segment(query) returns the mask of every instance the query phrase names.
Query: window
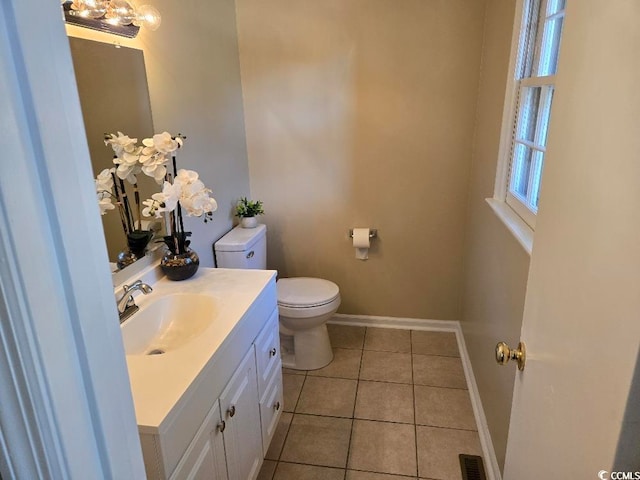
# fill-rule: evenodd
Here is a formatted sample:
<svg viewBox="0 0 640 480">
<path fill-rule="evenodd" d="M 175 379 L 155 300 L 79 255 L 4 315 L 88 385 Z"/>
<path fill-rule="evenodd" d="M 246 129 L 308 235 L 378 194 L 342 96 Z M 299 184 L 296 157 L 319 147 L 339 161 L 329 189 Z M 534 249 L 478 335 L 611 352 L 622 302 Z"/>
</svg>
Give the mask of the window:
<svg viewBox="0 0 640 480">
<path fill-rule="evenodd" d="M 509 140 L 503 142 L 503 178 L 497 179 L 496 196 L 503 201 L 533 230 L 538 209 L 541 176 L 544 165 L 547 135 L 554 92 L 555 78 L 564 18 L 566 0 L 524 0 L 519 35 L 513 37 L 517 43 L 513 64 L 512 101 L 508 107 L 508 126 L 503 133 Z"/>
</svg>

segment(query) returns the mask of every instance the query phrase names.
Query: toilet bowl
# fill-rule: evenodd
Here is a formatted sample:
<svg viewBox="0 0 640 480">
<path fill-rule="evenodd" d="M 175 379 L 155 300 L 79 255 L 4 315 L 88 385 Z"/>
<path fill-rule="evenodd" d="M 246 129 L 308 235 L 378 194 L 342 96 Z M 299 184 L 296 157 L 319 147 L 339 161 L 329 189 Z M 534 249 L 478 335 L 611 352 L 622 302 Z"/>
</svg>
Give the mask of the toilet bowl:
<svg viewBox="0 0 640 480">
<path fill-rule="evenodd" d="M 327 330 L 326 323 L 337 310 L 341 301 L 338 286 L 330 281 L 316 278 L 302 277 L 280 279 L 277 283 L 279 313 L 283 366 L 293 369 L 304 370 L 314 370 L 324 367 L 332 361 L 333 354 Z"/>
<path fill-rule="evenodd" d="M 326 325 L 327 320 L 337 311 L 341 301 L 338 286 L 328 280 L 306 277 L 282 278 L 277 283 L 282 359 L 283 366 L 293 369 L 312 370 L 322 368 L 332 361 L 333 355 Z M 215 243 L 214 248 L 217 266 L 223 268 L 266 269 L 266 226 L 261 224 L 251 229 L 236 227 Z"/>
</svg>

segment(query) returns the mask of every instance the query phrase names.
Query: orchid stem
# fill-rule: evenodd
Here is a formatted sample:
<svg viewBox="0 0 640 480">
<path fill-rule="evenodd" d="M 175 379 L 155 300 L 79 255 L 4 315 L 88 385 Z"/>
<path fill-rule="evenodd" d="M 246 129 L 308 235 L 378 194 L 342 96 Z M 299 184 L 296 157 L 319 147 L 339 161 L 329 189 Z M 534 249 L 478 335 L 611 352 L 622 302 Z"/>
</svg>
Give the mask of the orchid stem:
<svg viewBox="0 0 640 480">
<path fill-rule="evenodd" d="M 140 197 L 137 183 L 135 183 L 134 186 L 134 197 L 136 205 L 137 214 L 138 220 L 138 230 L 142 230 L 141 218 L 142 218 L 141 214 L 141 210 Z"/>
<path fill-rule="evenodd" d="M 129 229 L 128 233 L 132 232 L 133 230 L 131 209 L 130 208 L 123 180 L 119 178 L 120 185 L 121 195 L 126 216 L 127 224 Z"/>
<path fill-rule="evenodd" d="M 182 212 L 180 203 L 178 201 L 177 206 L 177 212 L 178 220 L 181 232 L 184 233 L 184 229 Z M 177 165 L 176 156 L 172 154 L 172 161 L 174 173 L 174 180 L 177 175 Z"/>
</svg>

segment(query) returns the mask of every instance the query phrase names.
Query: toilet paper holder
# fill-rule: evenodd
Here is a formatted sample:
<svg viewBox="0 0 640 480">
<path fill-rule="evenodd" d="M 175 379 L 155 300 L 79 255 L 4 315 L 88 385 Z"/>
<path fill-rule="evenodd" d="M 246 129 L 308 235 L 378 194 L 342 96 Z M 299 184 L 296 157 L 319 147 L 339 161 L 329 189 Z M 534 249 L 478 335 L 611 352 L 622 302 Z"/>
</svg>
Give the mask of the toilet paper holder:
<svg viewBox="0 0 640 480">
<path fill-rule="evenodd" d="M 377 236 L 377 229 L 370 229 L 369 238 L 376 238 Z M 349 237 L 352 238 L 353 238 L 353 229 L 349 229 Z"/>
</svg>

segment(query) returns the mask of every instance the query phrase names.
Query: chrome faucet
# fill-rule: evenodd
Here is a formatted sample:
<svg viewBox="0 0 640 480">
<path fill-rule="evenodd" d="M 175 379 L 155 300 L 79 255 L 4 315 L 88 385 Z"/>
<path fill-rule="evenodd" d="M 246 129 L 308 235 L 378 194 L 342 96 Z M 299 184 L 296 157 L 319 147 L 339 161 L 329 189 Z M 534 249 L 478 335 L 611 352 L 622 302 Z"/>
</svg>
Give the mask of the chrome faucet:
<svg viewBox="0 0 640 480">
<path fill-rule="evenodd" d="M 140 308 L 135 303 L 133 296 L 133 292 L 137 290 L 141 291 L 142 293 L 146 295 L 152 292 L 152 287 L 140 280 L 138 280 L 131 285 L 123 285 L 123 295 L 117 302 L 117 307 L 120 319 L 120 323 L 122 323 Z"/>
</svg>

